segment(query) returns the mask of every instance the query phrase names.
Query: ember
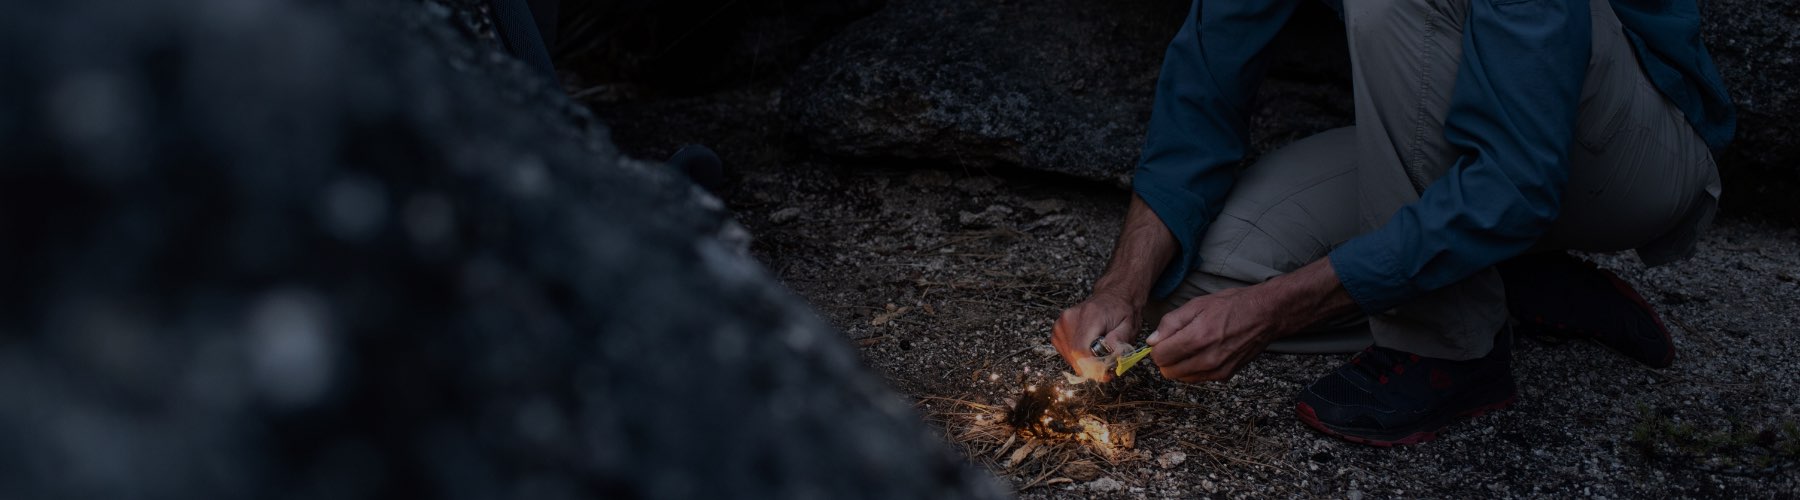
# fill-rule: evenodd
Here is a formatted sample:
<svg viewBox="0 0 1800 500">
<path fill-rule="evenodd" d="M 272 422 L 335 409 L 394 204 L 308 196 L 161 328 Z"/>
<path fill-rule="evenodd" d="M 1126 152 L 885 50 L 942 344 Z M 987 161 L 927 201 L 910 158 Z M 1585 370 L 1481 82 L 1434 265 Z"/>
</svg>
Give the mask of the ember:
<svg viewBox="0 0 1800 500">
<path fill-rule="evenodd" d="M 1039 389 L 1036 385 L 1030 385 L 1021 394 L 1007 413 L 1006 422 L 1021 433 L 1034 437 L 1049 437 L 1064 436 L 1080 431 L 1077 416 L 1064 405 L 1058 405 L 1070 392 L 1054 388 Z"/>
</svg>

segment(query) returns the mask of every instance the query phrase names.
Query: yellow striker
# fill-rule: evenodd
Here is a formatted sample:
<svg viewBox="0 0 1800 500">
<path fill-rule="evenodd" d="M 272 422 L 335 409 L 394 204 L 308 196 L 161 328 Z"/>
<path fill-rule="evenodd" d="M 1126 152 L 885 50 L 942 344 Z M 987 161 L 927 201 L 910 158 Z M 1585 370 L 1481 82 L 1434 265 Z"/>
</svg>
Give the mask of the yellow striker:
<svg viewBox="0 0 1800 500">
<path fill-rule="evenodd" d="M 1151 346 L 1146 346 L 1120 358 L 1115 368 L 1115 376 L 1121 376 L 1150 354 L 1152 350 Z"/>
</svg>

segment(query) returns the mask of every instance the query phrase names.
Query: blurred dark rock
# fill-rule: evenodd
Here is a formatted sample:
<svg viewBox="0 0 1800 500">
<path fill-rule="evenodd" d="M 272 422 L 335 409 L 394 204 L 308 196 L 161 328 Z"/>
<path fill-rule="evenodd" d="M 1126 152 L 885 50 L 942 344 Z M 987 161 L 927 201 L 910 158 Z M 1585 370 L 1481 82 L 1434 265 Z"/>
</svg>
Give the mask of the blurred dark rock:
<svg viewBox="0 0 1800 500">
<path fill-rule="evenodd" d="M 0 382 L 0 498 L 917 498 L 997 496 L 995 482 L 954 458 L 900 398 L 862 367 L 846 343 L 741 253 L 742 231 L 713 199 L 673 173 L 617 155 L 599 124 L 519 63 L 447 26 L 476 16 L 451 3 L 170 0 L 127 2 L 10 2 L 0 21 Z"/>
<path fill-rule="evenodd" d="M 1188 2 L 1180 0 L 1048 0 L 1030 3 L 1006 0 L 896 0 L 875 15 L 851 25 L 824 46 L 790 80 L 782 101 L 796 138 L 826 154 L 855 158 L 932 160 L 965 166 L 1021 166 L 1094 179 L 1119 179 L 1129 174 L 1141 146 L 1164 48 L 1187 12 Z M 1258 127 L 1257 146 L 1350 123 L 1348 67 L 1340 23 L 1328 9 L 1309 2 L 1302 19 L 1285 33 L 1261 101 L 1267 105 L 1254 119 Z"/>
<path fill-rule="evenodd" d="M 555 49 L 558 68 L 577 79 L 580 86 L 630 87 L 606 89 L 618 94 L 657 93 L 691 94 L 729 85 L 784 76 L 807 57 L 813 48 L 848 23 L 878 10 L 885 0 L 624 0 L 595 2 L 563 1 L 559 39 Z"/>
</svg>

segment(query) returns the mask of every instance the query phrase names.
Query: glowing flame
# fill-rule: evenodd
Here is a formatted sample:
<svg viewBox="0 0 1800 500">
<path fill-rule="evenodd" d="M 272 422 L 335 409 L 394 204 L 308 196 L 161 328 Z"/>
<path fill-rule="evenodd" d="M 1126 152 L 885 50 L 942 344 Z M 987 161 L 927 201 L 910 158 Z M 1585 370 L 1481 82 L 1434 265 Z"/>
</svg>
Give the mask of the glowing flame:
<svg viewBox="0 0 1800 500">
<path fill-rule="evenodd" d="M 1066 381 L 1073 386 L 1090 381 L 1103 383 L 1109 381 L 1112 377 L 1112 368 L 1116 363 L 1119 356 L 1115 353 L 1106 356 L 1096 357 L 1088 357 L 1077 359 L 1073 366 L 1075 374 L 1063 373 Z"/>
</svg>

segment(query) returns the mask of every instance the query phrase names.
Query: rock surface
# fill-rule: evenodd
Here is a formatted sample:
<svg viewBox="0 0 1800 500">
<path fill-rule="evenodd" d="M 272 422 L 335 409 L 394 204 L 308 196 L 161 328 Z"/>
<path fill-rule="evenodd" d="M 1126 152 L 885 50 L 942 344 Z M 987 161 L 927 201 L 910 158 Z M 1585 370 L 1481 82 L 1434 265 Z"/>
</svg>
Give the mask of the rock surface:
<svg viewBox="0 0 1800 500">
<path fill-rule="evenodd" d="M 795 137 L 815 151 L 857 160 L 925 160 L 961 166 L 1017 166 L 1093 179 L 1121 179 L 1136 161 L 1149 113 L 1163 48 L 1177 28 L 1188 2 L 1177 0 L 1047 0 L 1033 3 L 1001 0 L 897 0 L 878 13 L 851 26 L 820 49 L 790 80 L 781 102 Z M 1780 0 L 1719 0 L 1707 2 L 1705 36 L 1740 109 L 1738 141 L 1718 160 L 1727 182 L 1727 208 L 1800 220 L 1800 207 L 1784 194 L 1800 190 L 1800 120 L 1800 92 L 1792 83 L 1800 80 L 1800 6 Z M 1259 95 L 1251 151 L 1262 152 L 1299 137 L 1352 122 L 1347 57 L 1341 23 L 1324 8 L 1309 1 L 1277 44 L 1277 59 Z"/>
<path fill-rule="evenodd" d="M 598 2 L 563 2 L 560 40 L 555 49 L 558 67 L 588 84 L 634 84 L 632 91 L 687 93 L 784 74 L 803 61 L 813 48 L 847 23 L 880 9 L 885 0 L 627 0 Z"/>
<path fill-rule="evenodd" d="M 1008 1 L 896 0 L 882 11 L 845 29 L 843 34 L 827 43 L 789 81 L 782 103 L 796 136 L 816 150 L 843 157 L 930 160 L 965 166 L 1021 166 L 1094 179 L 1120 179 L 1129 173 L 1141 145 L 1164 49 L 1187 11 L 1187 2 L 1176 0 L 1131 0 L 1113 3 L 1084 0 Z M 1263 100 L 1269 105 L 1258 116 L 1259 142 L 1349 124 L 1348 64 L 1344 62 L 1341 44 L 1295 43 L 1316 38 L 1341 40 L 1342 29 L 1324 7 L 1309 4 L 1303 19 L 1286 33 Z"/>
<path fill-rule="evenodd" d="M 1800 224 L 1800 203 L 1794 202 L 1794 193 L 1800 193 L 1800 84 L 1800 13 L 1800 3 L 1784 0 L 1712 0 L 1704 3 L 1704 34 L 1707 45 L 1731 91 L 1739 119 L 1736 140 L 1718 160 L 1725 183 L 1725 197 L 1721 200 L 1728 211 L 1763 214 Z"/>
<path fill-rule="evenodd" d="M 0 303 L 0 495 L 9 498 L 919 498 L 996 496 L 992 480 L 951 457 L 903 402 L 860 365 L 844 341 L 741 253 L 741 231 L 713 200 L 673 174 L 618 156 L 598 124 L 514 61 L 443 26 L 470 14 L 444 4 L 162 0 L 135 2 L 10 2 L 0 23 Z"/>
</svg>

